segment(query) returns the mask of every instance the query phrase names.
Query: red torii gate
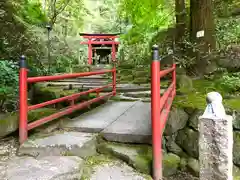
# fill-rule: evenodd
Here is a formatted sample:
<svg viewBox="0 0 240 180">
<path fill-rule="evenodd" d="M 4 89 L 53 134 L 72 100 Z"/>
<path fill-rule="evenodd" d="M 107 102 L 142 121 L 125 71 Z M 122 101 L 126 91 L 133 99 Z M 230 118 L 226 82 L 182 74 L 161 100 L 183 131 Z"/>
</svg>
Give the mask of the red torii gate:
<svg viewBox="0 0 240 180">
<path fill-rule="evenodd" d="M 80 37 L 81 36 L 84 38 L 88 39 L 88 41 L 82 42 L 79 44 L 87 44 L 88 46 L 88 64 L 92 65 L 93 47 L 96 46 L 94 47 L 99 46 L 106 45 L 107 47 L 111 47 L 112 59 L 112 61 L 116 61 L 116 48 L 119 43 L 120 45 L 120 43 L 116 41 L 116 37 L 117 39 L 119 34 L 94 34 L 80 33 Z"/>
</svg>

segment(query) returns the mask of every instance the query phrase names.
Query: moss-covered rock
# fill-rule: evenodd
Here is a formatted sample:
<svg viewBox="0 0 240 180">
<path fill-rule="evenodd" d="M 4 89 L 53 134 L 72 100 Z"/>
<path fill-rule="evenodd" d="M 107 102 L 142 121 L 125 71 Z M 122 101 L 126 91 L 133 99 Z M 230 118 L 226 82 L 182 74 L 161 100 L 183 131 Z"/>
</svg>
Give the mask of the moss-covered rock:
<svg viewBox="0 0 240 180">
<path fill-rule="evenodd" d="M 142 84 L 150 82 L 150 79 L 147 77 L 136 77 L 133 81 L 134 84 Z"/>
<path fill-rule="evenodd" d="M 122 69 L 118 70 L 118 72 L 119 73 L 123 76 L 124 75 L 132 75 L 133 74 L 133 70 L 131 69 Z"/>
<path fill-rule="evenodd" d="M 237 164 L 235 165 L 240 166 L 240 132 L 234 132 L 233 135 L 233 141 L 234 139 L 233 148 L 233 160 L 234 164 Z"/>
<path fill-rule="evenodd" d="M 74 66 L 72 69 L 72 70 L 74 73 L 85 72 L 90 72 L 92 70 L 91 66 L 87 65 L 83 66 L 77 65 L 78 66 Z"/>
<path fill-rule="evenodd" d="M 66 96 L 68 96 L 79 92 L 79 90 L 77 89 L 71 89 L 69 90 L 61 88 L 63 87 L 59 87 L 47 86 L 47 85 L 43 83 L 39 83 L 34 86 L 34 97 L 31 101 L 32 104 L 36 104 L 51 100 Z M 90 94 L 88 94 L 80 96 L 79 98 L 74 101 L 76 102 L 80 102 L 91 99 L 97 96 L 93 93 Z M 67 106 L 70 104 L 70 101 L 66 101 L 56 104 L 54 104 L 48 107 L 61 108 Z"/>
<path fill-rule="evenodd" d="M 166 148 L 168 151 L 173 153 L 181 157 L 188 157 L 188 156 L 179 145 L 176 144 L 175 139 L 174 137 L 170 136 L 165 136 L 166 142 L 165 144 Z"/>
<path fill-rule="evenodd" d="M 12 112 L 14 113 L 5 114 L 0 117 L 0 138 L 5 136 L 11 133 L 16 131 L 18 129 L 19 119 L 19 112 Z M 28 113 L 28 122 L 36 121 L 37 120 L 41 118 L 52 114 L 56 112 L 56 109 L 50 108 L 43 108 L 39 109 L 33 110 Z"/>
<path fill-rule="evenodd" d="M 176 142 L 181 148 L 186 151 L 188 155 L 197 159 L 199 155 L 198 137 L 199 135 L 198 131 L 194 131 L 194 130 L 187 127 L 185 127 L 185 128 L 179 131 L 176 138 Z"/>
<path fill-rule="evenodd" d="M 170 176 L 174 174 L 176 174 L 177 171 L 180 165 L 180 159 L 181 161 L 180 157 L 172 153 L 163 153 L 163 176 L 166 177 Z"/>
<path fill-rule="evenodd" d="M 233 120 L 233 125 L 234 129 L 239 130 L 240 130 L 240 111 L 236 112 L 235 113 L 235 118 Z"/>
<path fill-rule="evenodd" d="M 130 75 L 121 76 L 120 79 L 121 83 L 122 81 L 131 82 L 133 79 L 133 75 L 130 74 Z"/>
<path fill-rule="evenodd" d="M 198 109 L 195 109 L 193 113 L 191 115 L 189 119 L 189 126 L 197 131 L 198 129 L 198 123 L 199 125 L 198 119 L 203 113 L 203 111 Z"/>
<path fill-rule="evenodd" d="M 32 101 L 33 104 L 41 103 L 47 101 L 58 98 L 65 96 L 74 94 L 75 93 L 79 91 L 76 89 L 68 90 L 64 90 L 60 87 L 55 87 L 47 86 L 47 85 L 43 83 L 39 83 L 39 84 L 34 85 L 34 97 L 35 97 Z"/>
<path fill-rule="evenodd" d="M 185 171 L 183 172 L 187 171 L 187 158 L 181 158 L 180 163 L 180 167 L 179 167 L 181 171 Z"/>
<path fill-rule="evenodd" d="M 187 161 L 187 168 L 189 172 L 190 172 L 195 176 L 199 176 L 200 169 L 199 162 L 198 160 L 193 158 L 189 158 Z"/>
<path fill-rule="evenodd" d="M 168 136 L 169 136 L 175 133 L 179 130 L 184 128 L 185 127 L 188 120 L 188 115 L 183 109 L 177 108 L 172 108 L 169 114 L 169 115 L 166 126 L 165 127 L 164 134 Z"/>
<path fill-rule="evenodd" d="M 135 75 L 133 76 L 137 78 L 142 77 L 150 77 L 150 71 L 148 70 L 142 71 L 144 70 L 140 71 L 134 71 L 133 75 Z"/>
<path fill-rule="evenodd" d="M 142 146 L 144 145 L 138 146 L 125 145 L 113 143 L 103 143 L 98 146 L 98 152 L 105 154 L 110 154 L 124 161 L 141 172 L 144 173 L 150 174 L 151 170 L 151 151 L 151 147 L 147 146 Z"/>
<path fill-rule="evenodd" d="M 112 143 L 103 143 L 98 146 L 98 152 L 105 154 L 110 154 L 124 161 L 136 169 L 143 173 L 149 174 L 151 173 L 152 163 L 152 150 L 150 146 L 144 145 L 127 145 Z M 180 159 L 178 156 L 171 153 L 163 153 L 163 172 L 164 176 L 169 176 L 175 174 L 180 164 Z"/>
<path fill-rule="evenodd" d="M 234 165 L 233 166 L 233 180 L 240 180 L 240 169 Z"/>
<path fill-rule="evenodd" d="M 118 68 L 125 69 L 130 69 L 134 68 L 134 65 L 133 64 L 123 63 L 119 65 L 118 64 Z"/>
</svg>

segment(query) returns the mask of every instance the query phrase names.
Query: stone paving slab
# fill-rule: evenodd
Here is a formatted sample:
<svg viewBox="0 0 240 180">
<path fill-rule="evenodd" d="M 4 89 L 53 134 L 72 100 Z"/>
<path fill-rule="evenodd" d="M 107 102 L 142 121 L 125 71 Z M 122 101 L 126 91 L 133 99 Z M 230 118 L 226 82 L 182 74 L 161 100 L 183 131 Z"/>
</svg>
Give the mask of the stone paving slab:
<svg viewBox="0 0 240 180">
<path fill-rule="evenodd" d="M 101 133 L 106 140 L 110 141 L 128 143 L 151 143 L 151 114 L 150 103 L 146 103 L 139 101 L 135 104 L 135 105 L 130 108 L 113 123 L 105 129 Z"/>
<path fill-rule="evenodd" d="M 74 156 L 49 156 L 38 159 L 34 159 L 33 157 L 16 157 L 10 160 L 7 164 L 7 169 L 5 175 L 6 176 L 0 179 L 15 180 L 79 180 L 81 179 L 82 171 L 82 167 L 84 163 L 82 159 L 78 157 Z"/>
<path fill-rule="evenodd" d="M 35 157 L 48 156 L 54 156 L 67 155 L 78 156 L 83 158 L 94 155 L 96 152 L 96 135 L 94 134 L 89 133 L 71 132 L 60 132 L 53 134 L 48 135 L 50 136 L 40 137 L 31 137 L 24 143 L 20 146 L 18 153 L 20 155 L 30 155 Z"/>
<path fill-rule="evenodd" d="M 96 133 L 101 131 L 112 123 L 119 117 L 135 104 L 137 102 L 118 102 L 110 101 L 105 104 L 93 110 L 82 115 L 71 120 L 67 121 L 64 122 L 63 127 L 64 128 L 77 131 L 86 132 Z"/>
<path fill-rule="evenodd" d="M 122 162 L 112 162 L 112 163 L 100 165 L 96 166 L 93 171 L 94 171 L 91 176 L 90 179 L 91 180 L 148 180 L 150 179 L 148 176 L 138 173 L 132 168 Z"/>
</svg>

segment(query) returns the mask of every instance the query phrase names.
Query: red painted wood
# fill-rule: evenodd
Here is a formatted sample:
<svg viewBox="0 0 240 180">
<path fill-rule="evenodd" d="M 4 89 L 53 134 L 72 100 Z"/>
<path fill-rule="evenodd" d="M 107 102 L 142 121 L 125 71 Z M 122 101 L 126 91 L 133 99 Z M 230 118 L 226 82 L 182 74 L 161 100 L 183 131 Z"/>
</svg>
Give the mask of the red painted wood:
<svg viewBox="0 0 240 180">
<path fill-rule="evenodd" d="M 155 46 L 153 49 L 154 50 L 153 57 L 154 58 L 151 65 L 151 76 L 152 74 L 151 81 L 151 111 L 152 131 L 152 135 L 153 157 L 153 179 L 156 180 L 162 180 L 162 145 L 162 139 L 164 127 L 165 127 L 172 104 L 174 98 L 176 94 L 176 66 L 175 64 L 170 68 L 161 71 L 160 68 L 160 62 L 158 59 L 158 47 Z M 171 72 L 172 74 L 172 81 L 169 87 L 168 88 L 161 97 L 160 94 L 160 87 L 161 89 L 160 79 Z"/>
<path fill-rule="evenodd" d="M 30 130 L 46 123 L 63 116 L 66 115 L 70 114 L 75 111 L 88 106 L 89 105 L 95 102 L 97 102 L 113 95 L 113 92 L 111 92 L 102 96 L 97 97 L 88 101 L 83 102 L 79 104 L 73 105 L 68 108 L 64 110 L 53 114 L 28 124 L 28 130 Z"/>
<path fill-rule="evenodd" d="M 19 140 L 20 144 L 27 140 L 28 134 L 28 130 L 30 130 L 58 118 L 71 113 L 76 110 L 86 107 L 93 103 L 112 96 L 116 95 L 116 67 L 110 70 L 104 70 L 92 72 L 77 73 L 52 76 L 45 76 L 33 77 L 27 78 L 27 68 L 22 66 L 20 69 L 19 80 L 19 85 L 20 107 L 19 130 Z M 56 99 L 45 102 L 39 104 L 28 106 L 27 101 L 27 83 L 33 83 L 46 81 L 50 81 L 64 79 L 81 77 L 95 75 L 105 74 L 106 73 L 112 73 L 113 77 L 113 82 L 110 84 L 101 87 L 88 90 L 83 92 L 75 93 L 75 94 Z M 44 107 L 53 104 L 58 103 L 64 101 L 69 101 L 71 102 L 70 106 L 65 109 L 61 111 L 28 124 L 28 111 Z M 77 104 L 76 105 L 74 101 L 82 95 L 91 93 L 95 91 L 98 95 L 96 98 Z M 103 89 L 109 87 L 113 87 L 111 92 L 104 95 L 100 97 L 100 93 Z"/>
<path fill-rule="evenodd" d="M 151 111 L 152 131 L 152 136 L 153 156 L 153 176 L 154 180 L 156 180 L 160 177 L 162 177 L 162 163 L 161 165 L 162 157 L 162 141 L 161 137 L 160 120 L 160 61 L 157 60 L 153 60 L 151 66 Z"/>
<path fill-rule="evenodd" d="M 46 76 L 32 77 L 28 78 L 27 81 L 29 83 L 34 83 L 39 82 L 50 81 L 66 79 L 72 78 L 83 77 L 94 75 L 97 75 L 109 73 L 113 72 L 114 70 L 110 69 L 112 70 L 104 70 L 92 72 L 88 72 L 78 73 L 67 74 L 52 76 Z"/>
<path fill-rule="evenodd" d="M 27 93 L 27 68 L 23 67 L 20 68 L 19 79 L 19 107 L 20 105 L 19 112 L 19 142 L 22 143 L 27 139 L 28 134 L 27 130 L 28 114 L 28 109 L 27 98 L 28 100 Z"/>
<path fill-rule="evenodd" d="M 80 97 L 80 96 L 95 92 L 99 92 L 104 89 L 112 86 L 112 84 L 111 84 L 97 88 L 91 89 L 87 91 L 82 92 L 73 94 L 68 96 L 63 97 L 48 101 L 34 105 L 32 105 L 28 107 L 28 111 L 41 108 L 46 106 L 58 103 L 65 101 L 72 101 Z"/>
<path fill-rule="evenodd" d="M 95 45 L 93 44 L 99 45 L 103 45 L 116 44 L 120 44 L 120 42 L 110 41 L 89 41 L 91 42 L 87 41 L 89 42 L 83 41 L 85 42 L 80 42 L 80 44 L 90 44 Z"/>
</svg>

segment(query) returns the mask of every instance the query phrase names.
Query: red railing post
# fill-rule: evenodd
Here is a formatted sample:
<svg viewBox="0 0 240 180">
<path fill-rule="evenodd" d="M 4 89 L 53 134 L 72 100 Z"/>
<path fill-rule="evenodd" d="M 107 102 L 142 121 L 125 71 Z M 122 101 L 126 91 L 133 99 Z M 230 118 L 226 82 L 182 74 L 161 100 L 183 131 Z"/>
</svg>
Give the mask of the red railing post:
<svg viewBox="0 0 240 180">
<path fill-rule="evenodd" d="M 172 82 L 174 83 L 174 87 L 172 88 L 174 88 L 173 92 L 173 96 L 177 95 L 176 94 L 176 65 L 174 62 L 173 67 L 174 69 L 172 73 Z"/>
<path fill-rule="evenodd" d="M 25 56 L 21 56 L 19 66 L 20 66 L 19 79 L 19 104 L 20 108 L 19 125 L 19 141 L 21 145 L 27 138 L 28 134 L 27 126 L 28 118 L 28 107 L 27 84 L 27 65 Z"/>
<path fill-rule="evenodd" d="M 113 91 L 113 96 L 117 95 L 116 94 L 116 66 L 115 62 L 112 63 L 114 63 L 113 67 L 114 65 L 112 75 Z"/>
<path fill-rule="evenodd" d="M 158 46 L 154 45 L 152 49 L 153 51 L 153 57 L 151 67 L 151 110 L 152 130 L 152 136 L 153 156 L 153 179 L 156 180 L 161 180 L 162 178 L 162 149 L 161 147 L 162 145 L 160 123 L 160 66 L 159 53 Z"/>
<path fill-rule="evenodd" d="M 92 47 L 91 40 L 89 37 L 88 42 L 88 64 L 91 65 L 92 65 Z"/>
</svg>

